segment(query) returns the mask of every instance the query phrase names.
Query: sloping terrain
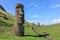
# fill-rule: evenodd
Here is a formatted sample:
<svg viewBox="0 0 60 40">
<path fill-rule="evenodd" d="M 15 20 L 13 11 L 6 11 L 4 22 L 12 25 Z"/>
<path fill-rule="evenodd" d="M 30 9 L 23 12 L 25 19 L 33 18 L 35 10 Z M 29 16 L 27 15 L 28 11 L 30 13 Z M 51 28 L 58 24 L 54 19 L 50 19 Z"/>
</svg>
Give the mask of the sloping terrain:
<svg viewBox="0 0 60 40">
<path fill-rule="evenodd" d="M 15 17 L 2 9 L 2 6 L 0 9 L 0 26 L 8 26 L 8 27 L 13 25 L 15 21 Z"/>
<path fill-rule="evenodd" d="M 0 24 L 1 22 L 0 26 L 5 26 L 9 27 L 10 26 L 11 27 L 15 22 L 16 21 L 15 16 L 12 15 L 6 11 L 4 11 L 4 10 L 0 8 Z M 28 26 L 32 23 L 27 22 L 26 20 L 24 24 L 25 26 Z M 27 24 L 28 24 L 29 25 L 27 25 Z"/>
<path fill-rule="evenodd" d="M 15 20 L 15 16 L 12 15 L 5 11 L 1 9 L 0 10 L 0 40 L 46 40 L 46 38 L 40 37 L 39 38 L 37 34 L 33 32 L 32 27 L 30 26 L 34 25 L 30 23 L 26 21 L 25 21 L 24 25 L 25 29 L 25 36 L 23 37 L 19 37 L 12 34 L 12 27 L 15 22 L 16 18 Z M 56 40 L 60 40 L 60 24 L 52 24 L 54 25 L 42 26 L 40 27 L 36 26 L 37 30 L 40 32 L 45 32 L 51 35 L 49 36 Z M 4 16 L 5 15 L 7 16 Z M 6 18 L 7 18 L 7 19 L 6 20 Z"/>
</svg>

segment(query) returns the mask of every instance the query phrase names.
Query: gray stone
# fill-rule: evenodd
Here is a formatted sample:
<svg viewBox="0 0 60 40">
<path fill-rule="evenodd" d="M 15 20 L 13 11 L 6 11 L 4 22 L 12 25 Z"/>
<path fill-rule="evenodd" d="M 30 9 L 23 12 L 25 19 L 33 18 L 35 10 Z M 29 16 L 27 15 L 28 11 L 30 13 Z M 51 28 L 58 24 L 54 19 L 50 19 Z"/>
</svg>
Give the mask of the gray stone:
<svg viewBox="0 0 60 40">
<path fill-rule="evenodd" d="M 23 4 L 17 4 L 16 7 L 16 22 L 13 27 L 13 34 L 17 36 L 24 36 L 24 25 L 23 27 L 24 21 L 24 8 Z"/>
</svg>

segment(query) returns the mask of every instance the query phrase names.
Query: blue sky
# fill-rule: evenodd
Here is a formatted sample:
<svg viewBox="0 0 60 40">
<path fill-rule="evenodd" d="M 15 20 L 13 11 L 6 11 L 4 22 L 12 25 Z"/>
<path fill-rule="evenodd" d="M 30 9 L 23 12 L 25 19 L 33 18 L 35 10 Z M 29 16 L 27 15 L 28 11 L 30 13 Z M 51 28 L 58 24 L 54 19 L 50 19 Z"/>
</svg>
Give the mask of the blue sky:
<svg viewBox="0 0 60 40">
<path fill-rule="evenodd" d="M 25 5 L 24 6 L 25 18 L 26 20 L 32 23 L 35 22 L 33 23 L 38 23 L 39 22 L 41 24 L 47 25 L 51 24 L 60 23 L 60 0 L 0 0 L 0 5 L 1 5 L 5 8 L 7 12 L 12 13 L 10 14 L 15 15 L 15 7 L 17 3 L 21 3 Z"/>
</svg>

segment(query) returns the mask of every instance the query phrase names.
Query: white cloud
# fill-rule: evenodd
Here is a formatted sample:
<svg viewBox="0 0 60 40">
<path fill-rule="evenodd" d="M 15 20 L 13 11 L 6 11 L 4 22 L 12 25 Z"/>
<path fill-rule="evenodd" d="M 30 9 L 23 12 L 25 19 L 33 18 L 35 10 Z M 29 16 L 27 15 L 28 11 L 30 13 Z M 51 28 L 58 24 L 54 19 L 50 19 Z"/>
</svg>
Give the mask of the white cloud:
<svg viewBox="0 0 60 40">
<path fill-rule="evenodd" d="M 43 22 L 44 25 L 48 25 L 53 24 L 60 23 L 60 17 L 59 19 L 55 19 L 46 21 Z"/>
<path fill-rule="evenodd" d="M 38 24 L 39 22 L 41 26 L 42 25 L 41 21 L 37 19 L 33 20 L 27 20 L 28 22 Z"/>
<path fill-rule="evenodd" d="M 37 19 L 33 20 L 28 20 L 28 22 L 35 23 L 36 24 L 40 22 L 40 26 L 41 25 L 45 24 L 43 25 L 49 25 L 53 24 L 60 23 L 60 18 L 58 19 L 48 20 L 42 21 Z"/>
<path fill-rule="evenodd" d="M 28 22 L 37 24 L 38 23 L 40 22 L 39 15 L 35 15 L 37 14 L 29 16 L 29 19 L 31 20 L 27 20 Z"/>
<path fill-rule="evenodd" d="M 56 19 L 52 21 L 54 22 L 52 23 L 60 23 L 60 19 Z"/>
<path fill-rule="evenodd" d="M 60 7 L 60 4 L 57 4 L 50 7 L 55 8 Z"/>
<path fill-rule="evenodd" d="M 35 3 L 35 7 L 38 7 L 37 3 L 36 5 Z"/>
<path fill-rule="evenodd" d="M 37 15 L 33 15 L 30 17 L 35 18 L 40 17 Z"/>
<path fill-rule="evenodd" d="M 34 5 L 36 3 L 34 2 L 30 3 L 27 7 L 30 7 Z"/>
<path fill-rule="evenodd" d="M 36 15 L 32 15 L 29 17 L 34 19 L 36 18 L 37 20 L 39 17 L 39 15 L 35 14 Z"/>
<path fill-rule="evenodd" d="M 37 5 L 36 2 L 33 2 L 28 5 L 27 6 L 28 8 L 33 6 L 34 7 L 38 7 L 38 3 Z"/>
</svg>

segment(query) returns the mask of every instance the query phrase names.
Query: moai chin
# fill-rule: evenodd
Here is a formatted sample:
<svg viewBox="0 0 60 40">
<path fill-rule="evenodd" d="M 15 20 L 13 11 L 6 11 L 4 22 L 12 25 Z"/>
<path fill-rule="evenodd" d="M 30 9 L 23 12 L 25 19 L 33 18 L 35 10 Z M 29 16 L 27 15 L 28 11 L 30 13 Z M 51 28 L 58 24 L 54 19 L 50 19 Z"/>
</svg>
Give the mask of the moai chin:
<svg viewBox="0 0 60 40">
<path fill-rule="evenodd" d="M 23 27 L 24 21 L 24 8 L 23 4 L 17 4 L 16 7 L 16 22 L 13 27 L 13 31 L 14 35 L 19 36 L 24 36 L 24 25 Z"/>
</svg>

